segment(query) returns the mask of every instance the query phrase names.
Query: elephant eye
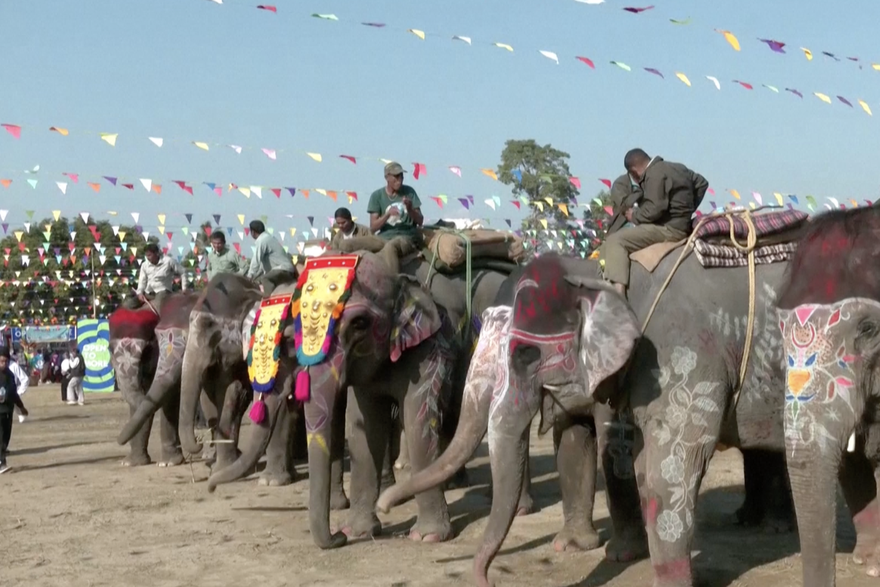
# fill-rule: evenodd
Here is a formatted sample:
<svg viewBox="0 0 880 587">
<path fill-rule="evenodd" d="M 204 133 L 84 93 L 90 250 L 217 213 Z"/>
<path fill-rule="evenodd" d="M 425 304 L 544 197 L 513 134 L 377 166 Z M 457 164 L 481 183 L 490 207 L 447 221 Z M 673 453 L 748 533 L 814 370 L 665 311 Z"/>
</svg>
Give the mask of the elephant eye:
<svg viewBox="0 0 880 587">
<path fill-rule="evenodd" d="M 351 327 L 357 330 L 364 330 L 368 329 L 370 324 L 368 319 L 362 316 L 360 316 L 353 319 L 350 323 Z"/>
<path fill-rule="evenodd" d="M 526 366 L 536 362 L 541 358 L 541 352 L 537 347 L 527 344 L 520 343 L 516 345 L 513 351 L 513 358 L 516 364 L 520 366 Z"/>
<path fill-rule="evenodd" d="M 876 335 L 877 326 L 875 323 L 869 320 L 864 320 L 859 323 L 858 330 L 858 336 L 863 337 L 870 337 Z"/>
<path fill-rule="evenodd" d="M 804 364 L 805 367 L 809 367 L 813 365 L 816 362 L 817 354 L 815 353 L 808 357 Z"/>
<path fill-rule="evenodd" d="M 795 366 L 795 362 L 794 357 L 793 357 L 789 355 L 788 358 L 788 363 L 790 367 L 794 367 Z"/>
</svg>

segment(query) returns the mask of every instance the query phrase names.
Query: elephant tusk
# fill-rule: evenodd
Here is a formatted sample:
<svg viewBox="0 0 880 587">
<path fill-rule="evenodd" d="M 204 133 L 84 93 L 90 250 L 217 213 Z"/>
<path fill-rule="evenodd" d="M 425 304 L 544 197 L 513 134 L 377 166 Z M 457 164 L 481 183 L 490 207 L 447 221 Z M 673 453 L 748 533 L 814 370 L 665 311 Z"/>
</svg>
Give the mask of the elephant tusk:
<svg viewBox="0 0 880 587">
<path fill-rule="evenodd" d="M 856 445 L 856 435 L 854 431 L 849 438 L 847 445 L 847 449 L 846 449 L 848 453 L 852 453 L 855 451 Z"/>
<path fill-rule="evenodd" d="M 563 388 L 563 386 L 547 384 L 542 385 L 547 391 L 554 392 L 561 392 Z"/>
</svg>

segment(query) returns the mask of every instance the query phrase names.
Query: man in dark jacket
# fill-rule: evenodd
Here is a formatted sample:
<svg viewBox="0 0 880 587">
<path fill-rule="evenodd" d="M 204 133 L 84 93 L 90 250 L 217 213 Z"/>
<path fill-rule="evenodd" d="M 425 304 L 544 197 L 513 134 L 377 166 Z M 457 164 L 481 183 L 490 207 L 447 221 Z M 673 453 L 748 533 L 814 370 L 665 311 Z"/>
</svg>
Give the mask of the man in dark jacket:
<svg viewBox="0 0 880 587">
<path fill-rule="evenodd" d="M 6 456 L 11 437 L 11 433 L 13 422 L 13 408 L 18 407 L 22 416 L 28 416 L 28 412 L 23 403 L 18 393 L 15 377 L 9 369 L 10 356 L 8 347 L 0 347 L 0 475 L 10 470 L 6 462 Z"/>
<path fill-rule="evenodd" d="M 708 188 L 708 183 L 705 178 L 679 163 L 666 162 L 660 157 L 650 157 L 641 149 L 633 149 L 626 154 L 624 163 L 627 171 L 639 184 L 643 193 L 637 204 L 624 212 L 624 218 L 636 225 L 616 231 L 603 243 L 601 257 L 605 261 L 604 272 L 605 278 L 612 283 L 617 291 L 624 295 L 629 282 L 630 254 L 659 242 L 674 242 L 686 239 L 692 231 L 692 216 L 699 206 Z"/>
<path fill-rule="evenodd" d="M 625 226 L 628 222 L 625 215 L 626 211 L 633 207 L 636 202 L 640 200 L 643 194 L 641 187 L 633 181 L 629 174 L 625 173 L 617 178 L 613 183 L 610 191 L 609 204 L 612 208 L 612 216 L 605 234 L 606 238 L 610 236 Z"/>
</svg>

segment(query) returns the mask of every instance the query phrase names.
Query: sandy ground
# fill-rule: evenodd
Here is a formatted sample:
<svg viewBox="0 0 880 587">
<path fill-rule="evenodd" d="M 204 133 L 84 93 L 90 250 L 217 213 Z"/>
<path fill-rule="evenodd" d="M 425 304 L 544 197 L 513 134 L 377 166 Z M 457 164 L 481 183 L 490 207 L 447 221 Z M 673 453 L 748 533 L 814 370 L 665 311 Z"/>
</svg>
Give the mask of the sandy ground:
<svg viewBox="0 0 880 587">
<path fill-rule="evenodd" d="M 307 518 L 308 483 L 302 480 L 283 488 L 259 488 L 252 479 L 220 487 L 213 496 L 205 491 L 206 468 L 201 462 L 166 470 L 153 466 L 125 470 L 119 464 L 127 449 L 113 441 L 129 412 L 119 394 L 88 395 L 86 407 L 62 405 L 57 385 L 30 389 L 24 398 L 32 416 L 25 424 L 15 424 L 9 461 L 15 470 L 0 477 L 0 583 L 3 587 L 128 585 L 160 587 L 250 585 L 392 586 L 396 587 L 472 585 L 471 565 L 490 507 L 485 444 L 470 465 L 472 488 L 447 493 L 457 538 L 442 545 L 413 544 L 400 536 L 415 519 L 412 501 L 384 516 L 385 533 L 381 539 L 354 542 L 339 550 L 321 551 L 311 543 Z M 715 455 L 699 502 L 695 557 L 700 584 L 722 587 L 732 585 L 801 585 L 797 535 L 766 535 L 757 530 L 732 527 L 728 521 L 742 501 L 741 458 L 735 449 Z M 651 570 L 648 561 L 627 565 L 604 563 L 601 551 L 555 554 L 550 542 L 562 523 L 561 501 L 553 463 L 550 437 L 533 438 L 532 462 L 539 513 L 517 519 L 490 575 L 502 586 L 650 586 Z M 855 586 L 880 585 L 864 576 L 844 553 L 838 554 L 838 585 Z M 854 535 L 842 509 L 838 543 L 841 551 L 851 552 Z M 609 522 L 603 490 L 597 497 L 596 524 L 607 535 Z M 150 445 L 155 460 L 158 454 L 158 421 Z M 334 512 L 334 524 L 345 515 Z"/>
</svg>

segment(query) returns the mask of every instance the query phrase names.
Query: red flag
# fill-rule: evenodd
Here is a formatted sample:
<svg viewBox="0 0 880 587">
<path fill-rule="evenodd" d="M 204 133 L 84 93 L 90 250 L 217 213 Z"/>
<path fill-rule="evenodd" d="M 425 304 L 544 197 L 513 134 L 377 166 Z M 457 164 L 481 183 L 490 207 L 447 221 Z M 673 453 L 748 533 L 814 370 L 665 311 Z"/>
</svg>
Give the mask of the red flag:
<svg viewBox="0 0 880 587">
<path fill-rule="evenodd" d="M 277 14 L 277 10 L 276 6 L 270 5 L 258 5 L 257 8 L 263 10 L 270 11 Z"/>
<path fill-rule="evenodd" d="M 569 178 L 570 183 L 578 189 L 581 189 L 581 183 L 578 177 L 573 176 Z"/>
<path fill-rule="evenodd" d="M 601 179 L 600 177 L 599 181 L 605 185 L 606 185 L 606 187 L 610 189 L 612 185 L 612 184 L 611 180 L 607 179 Z"/>
<path fill-rule="evenodd" d="M 593 61 L 587 57 L 577 56 L 576 58 L 584 63 L 588 66 L 594 69 L 595 69 L 595 66 Z"/>
<path fill-rule="evenodd" d="M 414 167 L 413 177 L 418 180 L 422 174 L 426 174 L 426 168 L 424 164 L 416 162 L 417 163 L 413 163 Z"/>
<path fill-rule="evenodd" d="M 271 189 L 272 193 L 276 195 L 277 196 L 275 197 L 280 199 L 281 193 L 281 189 L 279 188 L 273 188 Z"/>
<path fill-rule="evenodd" d="M 350 161 L 354 164 L 356 164 L 356 159 L 354 156 L 346 155 L 341 155 L 338 157 L 346 159 Z"/>
</svg>

